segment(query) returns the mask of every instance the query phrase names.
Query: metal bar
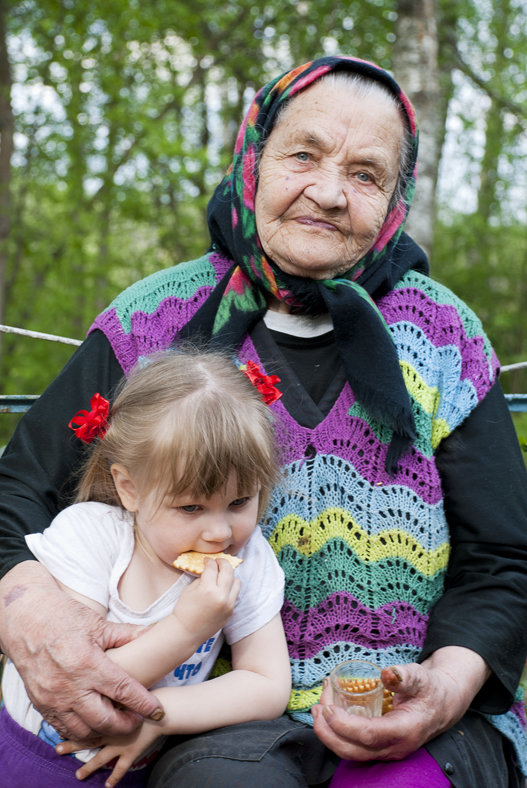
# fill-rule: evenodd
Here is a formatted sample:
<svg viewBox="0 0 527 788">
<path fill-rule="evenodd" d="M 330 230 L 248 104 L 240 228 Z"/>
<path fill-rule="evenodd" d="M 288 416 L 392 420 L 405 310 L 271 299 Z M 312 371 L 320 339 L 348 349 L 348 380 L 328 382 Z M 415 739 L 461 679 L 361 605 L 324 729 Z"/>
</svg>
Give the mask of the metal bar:
<svg viewBox="0 0 527 788">
<path fill-rule="evenodd" d="M 28 330 L 0 324 L 0 332 L 2 333 L 15 334 L 23 336 L 51 341 L 78 346 L 82 344 L 81 340 L 40 332 Z"/>
<path fill-rule="evenodd" d="M 7 413 L 25 413 L 37 399 L 39 395 L 0 395 L 0 414 Z"/>
<path fill-rule="evenodd" d="M 505 394 L 508 405 L 511 412 L 527 412 L 527 394 Z"/>
<path fill-rule="evenodd" d="M 37 399 L 39 395 L 0 395 L 0 414 L 5 413 L 21 413 L 26 412 Z M 515 412 L 527 412 L 527 394 L 504 394 L 510 411 Z"/>
</svg>

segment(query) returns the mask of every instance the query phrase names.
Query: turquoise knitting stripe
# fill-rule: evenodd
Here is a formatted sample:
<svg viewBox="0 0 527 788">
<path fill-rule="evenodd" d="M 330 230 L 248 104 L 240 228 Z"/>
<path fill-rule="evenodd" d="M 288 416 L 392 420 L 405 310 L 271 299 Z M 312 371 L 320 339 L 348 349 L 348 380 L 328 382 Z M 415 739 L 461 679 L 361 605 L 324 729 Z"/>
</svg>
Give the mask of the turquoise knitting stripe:
<svg viewBox="0 0 527 788">
<path fill-rule="evenodd" d="M 191 299 L 199 288 L 206 287 L 214 287 L 217 282 L 217 275 L 207 256 L 203 257 L 161 270 L 132 285 L 117 296 L 106 311 L 114 309 L 125 333 L 131 333 L 131 321 L 137 310 L 150 315 L 156 311 L 163 300 L 168 297 L 174 298 L 175 284 L 177 280 L 177 299 L 183 301 Z"/>
<path fill-rule="evenodd" d="M 340 540 L 328 540 L 332 554 L 328 557 L 327 547 L 313 555 L 305 556 L 289 545 L 278 553 L 277 557 L 287 577 L 291 579 L 286 588 L 286 598 L 298 608 L 305 609 L 317 605 L 332 593 L 343 591 L 354 595 L 366 606 L 374 608 L 397 601 L 409 604 L 423 615 L 427 615 L 431 607 L 442 594 L 442 579 L 446 572 L 446 567 L 441 567 L 429 577 L 423 575 L 409 562 L 399 557 L 391 557 L 372 562 L 364 562 L 357 555 L 347 556 L 348 545 Z M 347 559 L 339 564 L 332 559 L 334 545 L 343 547 L 342 554 Z M 319 581 L 306 589 L 301 578 L 318 577 Z"/>
</svg>

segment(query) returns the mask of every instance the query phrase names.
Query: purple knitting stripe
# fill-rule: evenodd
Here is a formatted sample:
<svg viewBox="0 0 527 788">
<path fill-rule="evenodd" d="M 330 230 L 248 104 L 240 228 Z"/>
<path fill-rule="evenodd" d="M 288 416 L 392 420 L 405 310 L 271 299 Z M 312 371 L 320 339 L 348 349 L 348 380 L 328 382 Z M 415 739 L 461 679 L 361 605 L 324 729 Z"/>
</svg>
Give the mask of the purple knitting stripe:
<svg viewBox="0 0 527 788">
<path fill-rule="evenodd" d="M 510 710 L 518 719 L 521 726 L 524 730 L 527 729 L 527 724 L 526 709 L 524 701 L 518 701 L 513 703 Z"/>
<path fill-rule="evenodd" d="M 468 347 L 469 352 L 462 354 L 462 364 L 461 379 L 469 378 L 475 388 L 479 402 L 485 397 L 489 390 L 489 381 L 490 377 L 486 380 L 478 374 L 481 368 L 481 363 L 478 363 L 478 359 L 483 355 L 485 342 L 482 336 L 472 338 Z M 495 377 L 500 364 L 494 351 L 492 351 L 491 368 Z"/>
<path fill-rule="evenodd" d="M 407 322 L 420 328 L 428 339 L 437 347 L 453 345 L 459 349 L 462 362 L 461 379 L 471 379 L 478 394 L 478 401 L 488 392 L 488 381 L 480 380 L 479 375 L 472 373 L 472 369 L 476 364 L 478 372 L 481 368 L 481 359 L 485 352 L 485 341 L 482 333 L 472 336 L 468 335 L 458 310 L 452 304 L 442 304 L 432 300 L 422 291 L 412 288 L 403 288 L 392 292 L 389 299 L 381 300 L 379 306 L 388 325 L 400 322 Z M 489 361 L 495 374 L 498 362 L 493 350 Z M 430 321 L 429 314 L 434 314 L 434 320 Z"/>
<path fill-rule="evenodd" d="M 184 325 L 197 310 L 210 294 L 212 287 L 206 286 L 197 290 L 189 299 L 184 301 L 171 296 L 161 300 L 155 311 L 150 314 L 140 310 L 133 313 L 131 317 L 131 330 L 129 334 L 124 331 L 115 308 L 110 308 L 98 316 L 94 322 L 91 330 L 98 328 L 106 335 L 111 344 L 117 359 L 126 375 L 135 365 L 139 357 L 146 356 L 169 347 L 174 338 L 176 331 Z"/>
<path fill-rule="evenodd" d="M 411 645 L 421 649 L 425 636 L 428 617 L 420 614 L 410 605 L 403 603 L 394 603 L 372 610 L 350 595 L 338 594 L 342 603 L 335 608 L 339 612 L 334 614 L 327 602 L 310 609 L 306 613 L 286 600 L 282 609 L 282 618 L 289 645 L 290 657 L 300 659 L 312 658 L 323 649 L 339 642 L 353 642 L 363 647 L 380 649 L 393 647 L 399 645 Z M 346 596 L 350 602 L 355 601 L 356 607 L 347 609 L 342 600 Z M 393 616 L 386 611 L 393 610 Z"/>
<path fill-rule="evenodd" d="M 89 333 L 97 329 L 103 332 L 110 342 L 117 360 L 125 374 L 134 366 L 137 356 L 135 349 L 135 344 L 128 334 L 124 333 L 118 317 L 115 308 L 109 308 L 97 316 L 90 328 Z"/>
<path fill-rule="evenodd" d="M 435 346 L 442 346 L 452 344 L 454 338 L 471 340 L 467 333 L 461 315 L 454 305 L 437 301 L 431 298 L 422 290 L 412 287 L 407 287 L 395 290 L 380 300 L 378 305 L 386 321 L 389 325 L 400 321 L 407 322 L 420 328 Z M 433 321 L 429 320 L 431 313 L 434 317 Z"/>
<path fill-rule="evenodd" d="M 347 384 L 337 402 L 322 423 L 312 430 L 299 426 L 287 412 L 279 400 L 274 407 L 278 416 L 277 428 L 280 442 L 283 443 L 280 436 L 295 436 L 294 445 L 289 445 L 287 453 L 282 454 L 284 464 L 304 461 L 307 445 L 312 445 L 318 454 L 341 458 L 355 468 L 360 476 L 373 488 L 394 483 L 401 484 L 410 489 L 423 501 L 430 505 L 437 505 L 442 497 L 440 482 L 433 458 L 429 459 L 415 450 L 399 459 L 399 471 L 395 477 L 390 478 L 385 469 L 385 458 L 388 446 L 377 439 L 373 431 L 366 422 L 345 415 L 354 401 Z M 345 420 L 349 423 L 350 429 L 337 444 L 337 438 L 342 432 L 342 424 Z M 368 453 L 357 451 L 368 442 Z"/>
</svg>

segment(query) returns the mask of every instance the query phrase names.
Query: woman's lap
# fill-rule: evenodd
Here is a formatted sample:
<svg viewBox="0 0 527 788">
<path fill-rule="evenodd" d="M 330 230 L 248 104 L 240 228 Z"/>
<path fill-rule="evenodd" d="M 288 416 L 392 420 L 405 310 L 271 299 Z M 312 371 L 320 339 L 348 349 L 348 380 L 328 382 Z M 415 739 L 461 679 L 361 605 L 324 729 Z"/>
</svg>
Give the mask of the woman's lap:
<svg viewBox="0 0 527 788">
<path fill-rule="evenodd" d="M 277 784 L 284 788 L 302 788 L 328 785 L 340 760 L 321 744 L 310 727 L 294 722 L 285 716 L 276 720 L 248 723 L 221 729 L 194 737 L 173 739 L 168 750 L 161 756 L 152 773 L 148 786 L 154 788 L 262 788 Z M 494 788 L 519 788 L 524 782 L 512 763 L 508 742 L 479 714 L 469 712 L 456 726 L 426 745 L 426 750 L 406 761 L 361 765 L 353 772 L 357 764 L 342 764 L 331 788 L 350 788 L 354 786 L 371 786 L 391 788 L 406 785 L 422 785 L 428 788 L 445 788 L 450 783 L 456 788 L 490 785 Z M 416 769 L 421 769 L 421 780 L 427 778 L 428 782 L 415 782 Z M 349 780 L 343 781 L 349 768 Z"/>
<path fill-rule="evenodd" d="M 285 715 L 275 720 L 251 722 L 219 729 L 196 737 L 173 739 L 178 742 L 161 756 L 153 771 L 148 784 L 149 788 L 208 788 L 267 788 L 271 785 L 279 785 L 283 788 L 303 788 L 307 785 L 327 785 L 335 769 L 339 759 L 327 750 L 317 738 L 312 728 L 293 721 Z"/>
</svg>

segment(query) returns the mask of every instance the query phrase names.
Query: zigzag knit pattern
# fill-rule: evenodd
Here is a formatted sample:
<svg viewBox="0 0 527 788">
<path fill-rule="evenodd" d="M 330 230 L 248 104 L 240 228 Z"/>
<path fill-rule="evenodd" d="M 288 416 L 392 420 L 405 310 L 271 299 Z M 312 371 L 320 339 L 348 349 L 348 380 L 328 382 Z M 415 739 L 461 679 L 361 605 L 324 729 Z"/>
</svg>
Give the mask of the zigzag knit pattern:
<svg viewBox="0 0 527 788">
<path fill-rule="evenodd" d="M 420 273 L 410 272 L 378 304 L 393 336 L 407 388 L 411 395 L 418 434 L 414 448 L 401 459 L 396 476 L 387 476 L 385 462 L 391 431 L 370 419 L 346 383 L 328 416 L 312 430 L 296 423 L 284 407 L 283 398 L 274 404 L 283 466 L 282 482 L 275 490 L 261 525 L 287 576 L 283 618 L 291 658 L 293 685 L 289 708 L 292 716 L 311 725 L 310 707 L 319 699 L 323 679 L 337 663 L 350 658 L 366 658 L 382 666 L 416 660 L 425 640 L 429 612 L 442 593 L 449 554 L 449 534 L 443 508 L 441 486 L 433 451 L 469 414 L 494 384 L 499 364 L 475 314 L 448 290 Z M 230 261 L 214 253 L 205 257 L 153 275 L 124 292 L 93 324 L 107 335 L 125 372 L 129 371 L 141 357 L 169 346 L 175 335 L 192 316 L 230 265 Z M 527 775 L 527 742 L 523 704 L 518 701 L 507 714 L 488 718 L 514 742 L 522 767 Z M 240 362 L 261 361 L 250 339 L 246 338 L 239 351 Z"/>
</svg>

